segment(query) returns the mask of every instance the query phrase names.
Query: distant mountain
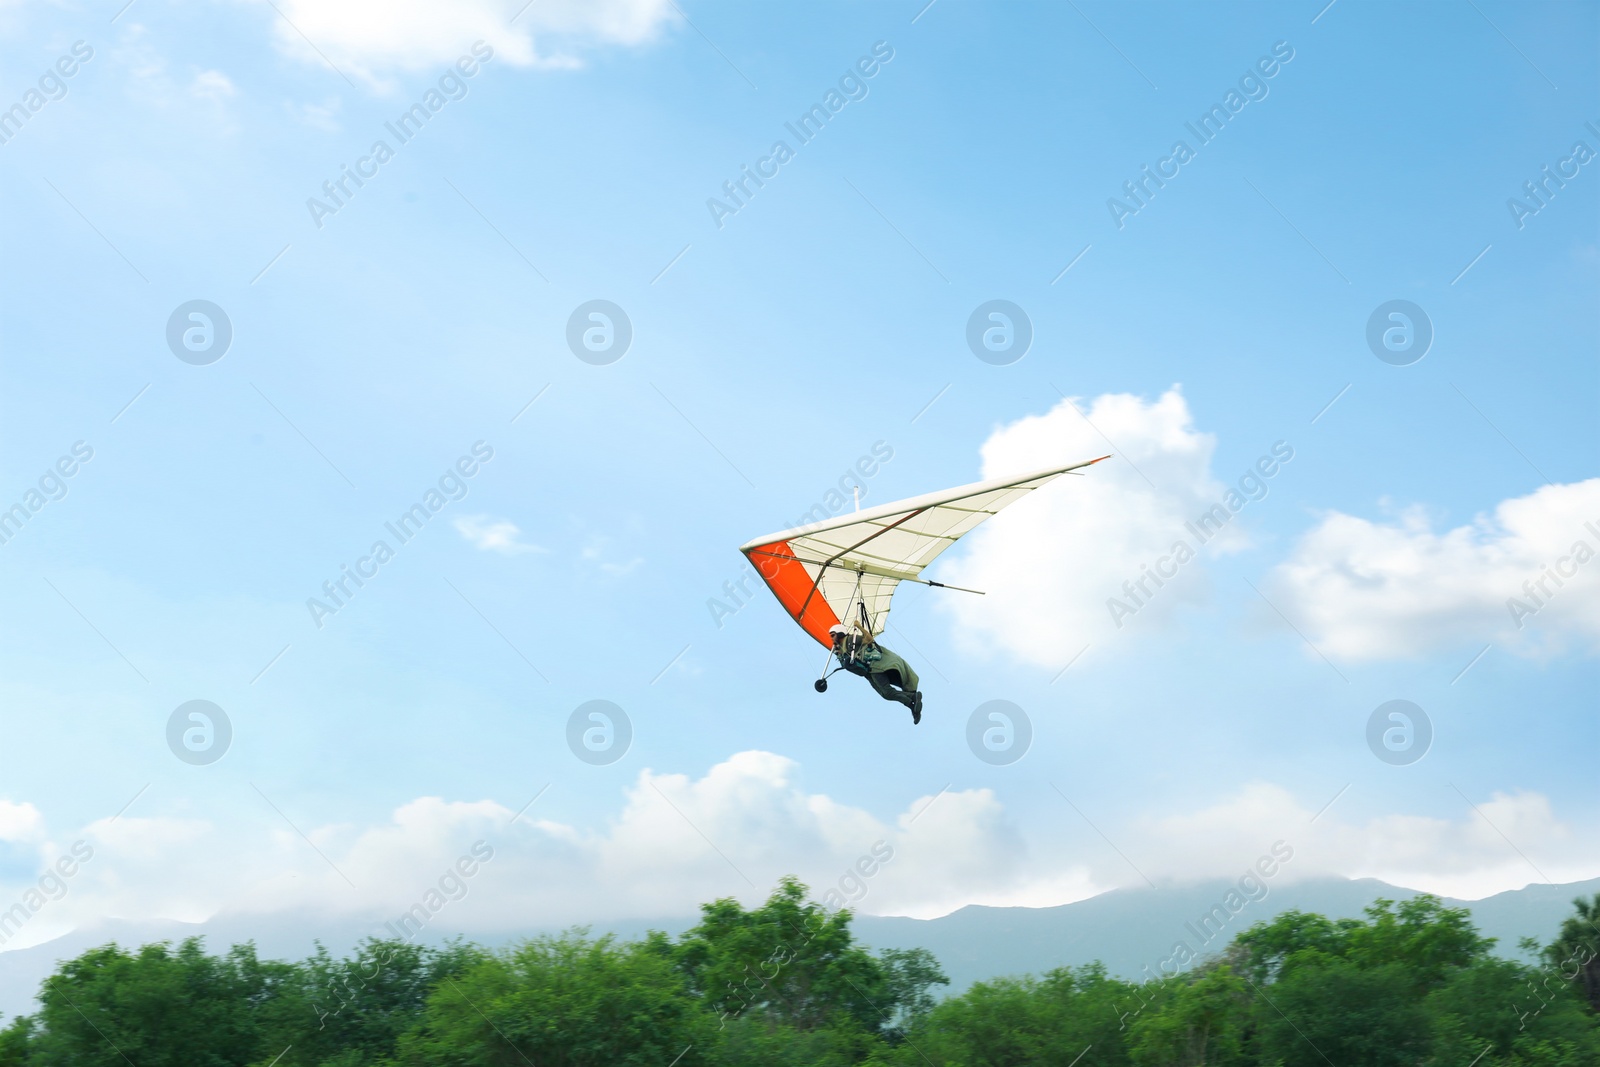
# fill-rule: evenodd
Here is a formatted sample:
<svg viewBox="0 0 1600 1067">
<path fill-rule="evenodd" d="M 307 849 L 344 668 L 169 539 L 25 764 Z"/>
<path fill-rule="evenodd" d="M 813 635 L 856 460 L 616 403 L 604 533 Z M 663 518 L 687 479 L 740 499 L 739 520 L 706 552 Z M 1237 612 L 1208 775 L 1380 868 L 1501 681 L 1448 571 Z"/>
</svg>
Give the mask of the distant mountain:
<svg viewBox="0 0 1600 1067">
<path fill-rule="evenodd" d="M 1173 948 L 1180 941 L 1195 955 L 1210 955 L 1251 925 L 1294 909 L 1340 918 L 1357 916 L 1375 899 L 1407 900 L 1419 893 L 1372 879 L 1350 880 L 1328 878 L 1271 886 L 1267 896 L 1229 911 L 1227 895 L 1234 883 L 1222 881 L 1112 891 L 1080 902 L 1045 908 L 971 906 L 932 920 L 862 915 L 853 924 L 860 940 L 873 948 L 927 948 L 938 958 L 952 981 L 948 993 L 959 993 L 980 979 L 1039 972 L 1101 960 L 1113 975 L 1133 980 L 1174 966 Z M 310 954 L 318 940 L 339 956 L 370 932 L 365 922 L 294 914 L 220 915 L 204 923 L 109 921 L 30 948 L 0 953 L 0 1020 L 33 1011 L 36 991 L 58 962 L 110 941 L 129 946 L 201 935 L 213 951 L 253 939 L 262 958 L 297 959 Z M 1518 958 L 1518 941 L 1526 935 L 1547 943 L 1572 911 L 1572 899 L 1600 893 L 1600 879 L 1561 885 L 1532 885 L 1473 902 L 1445 899 L 1448 905 L 1469 908 L 1481 933 L 1497 939 L 1498 954 Z M 676 935 L 696 924 L 694 916 L 593 925 L 591 932 L 634 939 L 653 929 Z M 555 930 L 532 927 L 474 940 L 492 946 Z"/>
<path fill-rule="evenodd" d="M 861 915 L 854 925 L 858 938 L 875 948 L 927 948 L 939 959 L 951 981 L 950 993 L 960 992 L 977 980 L 1005 975 L 1038 974 L 1055 967 L 1101 960 L 1113 976 L 1136 980 L 1167 970 L 1181 969 L 1173 950 L 1180 941 L 1199 957 L 1215 953 L 1246 928 L 1291 909 L 1319 913 L 1332 918 L 1355 918 L 1376 899 L 1405 900 L 1420 894 L 1373 879 L 1350 880 L 1327 878 L 1270 887 L 1269 895 L 1230 913 L 1224 901 L 1233 883 L 1222 881 L 1158 888 L 1120 889 L 1072 904 L 1043 908 L 969 906 L 935 920 Z M 1448 906 L 1469 908 L 1480 933 L 1497 939 L 1496 954 L 1519 958 L 1518 941 L 1526 935 L 1545 943 L 1553 939 L 1563 919 L 1572 913 L 1572 899 L 1600 893 L 1600 879 L 1557 886 L 1538 884 L 1475 901 L 1444 899 Z"/>
</svg>

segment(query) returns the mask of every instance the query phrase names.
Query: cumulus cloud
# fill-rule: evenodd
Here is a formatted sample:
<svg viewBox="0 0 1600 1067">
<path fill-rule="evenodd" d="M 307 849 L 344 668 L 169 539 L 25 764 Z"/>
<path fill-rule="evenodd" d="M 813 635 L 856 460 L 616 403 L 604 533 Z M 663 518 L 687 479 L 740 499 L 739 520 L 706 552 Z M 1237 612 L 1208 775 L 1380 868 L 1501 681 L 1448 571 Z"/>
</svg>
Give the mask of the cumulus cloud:
<svg viewBox="0 0 1600 1067">
<path fill-rule="evenodd" d="M 1324 653 L 1350 660 L 1399 659 L 1455 643 L 1493 641 L 1527 654 L 1548 654 L 1576 644 L 1591 652 L 1600 649 L 1600 565 L 1591 561 L 1600 550 L 1600 478 L 1581 482 L 1546 486 L 1526 496 L 1506 500 L 1471 523 L 1437 533 L 1421 508 L 1408 509 L 1394 522 L 1378 522 L 1333 511 L 1301 539 L 1288 559 L 1275 569 L 1270 580 L 1274 599 Z"/>
<path fill-rule="evenodd" d="M 333 63 L 339 70 L 383 89 L 387 72 L 427 70 L 451 64 L 481 39 L 494 49 L 496 60 L 519 66 L 578 66 L 576 51 L 595 44 L 635 45 L 651 40 L 676 13 L 668 0 L 476 0 L 440 4 L 424 0 L 282 0 L 273 16 L 278 45 L 289 54 L 309 64 Z"/>
<path fill-rule="evenodd" d="M 508 520 L 494 520 L 486 515 L 461 516 L 454 521 L 454 527 L 468 542 L 481 551 L 494 551 L 504 555 L 514 555 L 546 551 L 541 547 L 521 540 L 520 528 Z"/>
<path fill-rule="evenodd" d="M 427 898 L 464 855 L 481 859 L 463 890 L 437 910 L 441 927 L 473 933 L 619 919 L 691 916 L 703 901 L 730 895 L 751 903 L 766 897 L 781 876 L 798 873 L 818 897 L 884 914 L 938 915 L 968 903 L 1060 903 L 1062 891 L 1075 900 L 1101 890 L 1081 868 L 1047 869 L 1035 859 L 990 790 L 951 790 L 912 799 L 890 820 L 805 789 L 796 762 L 769 752 L 746 750 L 714 766 L 701 777 L 644 770 L 623 794 L 618 812 L 601 826 L 574 826 L 487 800 L 464 802 L 426 796 L 407 803 L 378 826 L 300 825 L 305 834 L 270 820 L 246 828 L 190 818 L 124 816 L 94 823 L 66 840 L 82 839 L 93 852 L 71 879 L 70 892 L 44 906 L 7 948 L 23 947 L 103 917 L 202 921 L 224 910 L 241 914 L 301 913 L 393 921 Z M 10 872 L 0 886 L 0 909 L 27 891 L 38 874 Z M 877 871 L 865 880 L 854 874 L 862 857 L 876 857 Z M 51 859 L 69 846 L 47 844 L 41 850 Z"/>
<path fill-rule="evenodd" d="M 1300 797 L 1276 783 L 1253 782 L 1218 803 L 1192 813 L 1146 820 L 1134 836 L 1159 854 L 1161 867 L 1168 871 L 1220 876 L 1230 874 L 1222 857 L 1234 858 L 1239 869 L 1280 840 L 1295 852 L 1281 873 L 1284 882 L 1320 876 L 1378 879 L 1394 885 L 1461 899 L 1477 899 L 1548 878 L 1557 883 L 1585 880 L 1600 872 L 1593 858 L 1600 853 L 1600 836 L 1586 826 L 1580 833 L 1556 816 L 1547 797 L 1533 792 L 1498 793 L 1463 804 L 1456 818 L 1393 813 L 1362 820 L 1340 819 L 1338 805 L 1355 802 L 1340 796 L 1326 813 L 1324 799 Z"/>
<path fill-rule="evenodd" d="M 1182 538 L 1196 542 L 1185 526 L 1224 500 L 1230 490 L 1211 473 L 1215 437 L 1196 429 L 1184 396 L 1176 385 L 1155 401 L 1127 394 L 1105 394 L 1088 403 L 1065 399 L 1048 412 L 999 427 L 982 446 L 982 476 L 988 479 L 1094 457 L 1116 449 L 1118 455 L 1087 470 L 1084 477 L 1064 476 L 989 520 L 954 549 L 939 580 L 986 591 L 983 597 L 952 595 L 941 602 L 957 624 L 958 639 L 973 651 L 998 652 L 1044 667 L 1060 668 L 1087 646 L 1127 628 L 1156 626 L 1179 605 L 1203 600 L 1208 590 L 1199 564 L 1188 563 L 1160 589 L 1147 579 L 1148 596 L 1129 600 L 1122 583 L 1139 581 Z M 1203 552 L 1234 551 L 1249 543 L 1236 522 L 1229 521 L 1199 549 Z M 1114 597 L 1137 608 L 1136 618 L 1113 616 L 1107 601 Z"/>
<path fill-rule="evenodd" d="M 317 915 L 380 924 L 418 913 L 437 929 L 476 936 L 577 923 L 691 916 L 702 902 L 726 896 L 756 903 L 786 874 L 798 874 L 817 898 L 867 913 L 935 917 L 969 904 L 1049 906 L 1140 881 L 1122 855 L 1157 882 L 1234 876 L 1280 840 L 1295 851 L 1282 877 L 1372 876 L 1406 887 L 1470 899 L 1521 886 L 1537 877 L 1525 855 L 1557 882 L 1595 876 L 1596 830 L 1564 825 L 1539 793 L 1494 794 L 1452 818 L 1392 814 L 1360 822 L 1340 820 L 1338 808 L 1312 819 L 1326 799 L 1300 797 L 1278 784 L 1259 782 L 1182 816 L 1133 816 L 1121 825 L 1105 824 L 1121 854 L 1098 847 L 1064 850 L 1054 829 L 1040 847 L 1016 827 L 991 790 L 972 789 L 917 796 L 889 819 L 805 789 L 797 763 L 767 751 L 734 754 L 699 777 L 645 770 L 623 791 L 618 811 L 599 826 L 574 826 L 490 801 L 418 797 L 373 826 L 301 824 L 306 836 L 273 819 L 240 827 L 194 818 L 124 816 L 102 820 L 38 847 L 46 864 L 70 852 L 81 861 L 66 890 L 44 902 L 4 946 L 18 949 L 100 919 L 203 921 L 220 913 Z M 0 870 L 0 909 L 37 887 L 38 872 Z M 25 815 L 19 823 L 32 834 L 37 820 Z"/>
<path fill-rule="evenodd" d="M 30 803 L 15 803 L 0 798 L 0 841 L 13 842 L 33 841 L 39 838 L 43 830 L 43 819 L 37 808 Z"/>
</svg>

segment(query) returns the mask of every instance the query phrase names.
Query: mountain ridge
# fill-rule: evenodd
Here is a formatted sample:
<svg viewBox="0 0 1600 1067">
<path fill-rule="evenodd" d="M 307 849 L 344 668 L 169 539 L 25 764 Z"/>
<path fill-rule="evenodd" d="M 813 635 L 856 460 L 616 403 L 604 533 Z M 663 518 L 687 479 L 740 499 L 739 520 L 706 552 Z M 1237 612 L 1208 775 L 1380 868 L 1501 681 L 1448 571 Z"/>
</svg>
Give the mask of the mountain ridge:
<svg viewBox="0 0 1600 1067">
<path fill-rule="evenodd" d="M 1237 883 L 1221 879 L 1162 886 L 1116 889 L 1076 902 L 1039 908 L 968 905 L 935 919 L 857 914 L 852 925 L 859 940 L 874 949 L 922 947 L 932 951 L 952 981 L 946 993 L 960 993 L 976 981 L 1102 961 L 1111 975 L 1136 981 L 1180 970 L 1217 951 L 1244 929 L 1290 910 L 1316 912 L 1334 919 L 1358 917 L 1375 899 L 1407 900 L 1422 892 L 1371 879 L 1318 878 L 1276 885 L 1232 912 L 1222 902 Z M 112 920 L 70 932 L 41 944 L 0 953 L 0 1020 L 33 1011 L 36 989 L 61 961 L 113 940 L 124 947 L 203 936 L 212 952 L 250 939 L 264 958 L 303 958 L 321 941 L 337 957 L 367 935 L 380 932 L 381 922 L 291 913 L 274 915 L 221 914 L 199 923 Z M 1550 942 L 1576 899 L 1600 893 L 1600 878 L 1558 885 L 1535 883 L 1474 901 L 1441 898 L 1447 906 L 1469 908 L 1480 933 L 1496 939 L 1496 954 L 1523 959 L 1517 942 L 1523 935 Z M 694 926 L 698 915 L 589 924 L 592 933 L 630 939 L 658 929 L 674 936 Z M 558 932 L 560 927 L 531 926 L 468 939 L 494 948 L 526 937 Z M 1189 946 L 1189 958 L 1179 961 L 1173 950 L 1178 942 Z M 436 944 L 459 932 L 431 934 L 422 940 Z M 1228 918 L 1218 920 L 1218 905 Z"/>
</svg>

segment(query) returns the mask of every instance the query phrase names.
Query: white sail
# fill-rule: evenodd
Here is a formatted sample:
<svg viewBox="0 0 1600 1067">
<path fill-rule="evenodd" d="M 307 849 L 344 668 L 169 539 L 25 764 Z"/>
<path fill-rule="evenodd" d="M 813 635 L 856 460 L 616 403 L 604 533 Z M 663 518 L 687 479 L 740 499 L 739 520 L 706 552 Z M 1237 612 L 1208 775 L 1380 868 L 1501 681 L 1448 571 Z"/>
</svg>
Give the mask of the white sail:
<svg viewBox="0 0 1600 1067">
<path fill-rule="evenodd" d="M 921 573 L 938 555 L 993 514 L 1054 479 L 1109 457 L 1100 458 L 1016 477 L 989 480 L 879 506 L 753 539 L 740 548 L 783 606 L 805 631 L 824 645 L 831 645 L 828 628 L 841 622 L 875 634 L 884 632 L 895 587 L 905 580 L 941 585 L 921 578 Z"/>
</svg>

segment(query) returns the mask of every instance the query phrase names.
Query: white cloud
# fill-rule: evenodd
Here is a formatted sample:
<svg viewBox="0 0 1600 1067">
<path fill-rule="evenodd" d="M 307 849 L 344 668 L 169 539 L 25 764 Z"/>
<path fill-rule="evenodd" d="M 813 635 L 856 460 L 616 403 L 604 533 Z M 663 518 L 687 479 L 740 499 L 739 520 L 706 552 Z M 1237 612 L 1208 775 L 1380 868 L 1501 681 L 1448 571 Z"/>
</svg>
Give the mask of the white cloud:
<svg viewBox="0 0 1600 1067">
<path fill-rule="evenodd" d="M 1577 644 L 1600 650 L 1600 565 L 1590 558 L 1600 550 L 1600 478 L 1545 487 L 1525 496 L 1507 500 L 1472 523 L 1437 533 L 1421 509 L 1407 510 L 1395 522 L 1381 523 L 1337 512 L 1330 513 L 1299 541 L 1290 558 L 1273 570 L 1273 599 L 1324 653 L 1352 660 L 1398 659 L 1455 643 L 1493 641 L 1525 653 L 1544 654 Z"/>
<path fill-rule="evenodd" d="M 580 552 L 580 559 L 593 565 L 604 574 L 612 578 L 622 578 L 645 563 L 644 557 L 636 555 L 624 561 L 607 558 L 607 553 L 612 539 L 594 535 Z"/>
<path fill-rule="evenodd" d="M 305 103 L 297 105 L 286 105 L 290 114 L 298 121 L 325 132 L 338 133 L 343 129 L 338 119 L 341 108 L 341 103 L 338 97 L 330 97 L 322 104 Z"/>
<path fill-rule="evenodd" d="M 1585 880 L 1600 872 L 1593 857 L 1600 855 L 1600 837 L 1587 827 L 1581 835 L 1555 816 L 1547 797 L 1534 792 L 1500 793 L 1464 805 L 1458 818 L 1392 813 L 1357 822 L 1340 819 L 1337 805 L 1312 821 L 1324 803 L 1305 804 L 1282 785 L 1255 781 L 1234 795 L 1200 811 L 1148 821 L 1134 839 L 1159 854 L 1162 868 L 1191 877 L 1236 874 L 1278 840 L 1294 850 L 1294 858 L 1283 866 L 1283 880 L 1299 880 L 1313 876 L 1371 877 L 1399 886 L 1461 899 L 1477 899 L 1548 878 L 1556 883 Z M 1221 857 L 1235 859 L 1232 872 Z M 1354 803 L 1341 797 L 1334 804 Z"/>
<path fill-rule="evenodd" d="M 604 837 L 586 838 L 597 884 L 625 896 L 626 914 L 659 914 L 663 900 L 675 901 L 679 912 L 691 912 L 699 901 L 726 894 L 751 899 L 761 896 L 784 874 L 797 873 L 819 898 L 831 888 L 866 912 L 938 916 L 970 902 L 999 903 L 1010 899 L 1031 881 L 1029 851 L 990 790 L 950 791 L 912 799 L 891 823 L 802 787 L 799 764 L 777 754 L 751 751 L 736 754 L 697 781 L 683 775 L 643 773 L 629 793 L 622 815 Z M 893 854 L 870 878 L 855 881 L 848 873 L 881 842 Z M 1084 882 L 1076 896 L 1090 896 L 1096 889 Z"/>
<path fill-rule="evenodd" d="M 495 60 L 521 66 L 573 67 L 579 63 L 572 50 L 598 44 L 636 45 L 650 40 L 676 14 L 668 0 L 479 0 L 457 0 L 449 5 L 423 0 L 282 0 L 272 17 L 279 47 L 306 63 L 325 66 L 324 56 L 343 72 L 383 88 L 385 72 L 426 70 L 450 65 L 480 39 L 494 49 Z"/>
<path fill-rule="evenodd" d="M 1557 882 L 1594 877 L 1600 844 L 1592 827 L 1577 832 L 1559 820 L 1539 793 L 1495 794 L 1452 818 L 1391 814 L 1358 823 L 1341 821 L 1337 807 L 1312 822 L 1313 807 L 1279 784 L 1255 783 L 1208 806 L 1176 816 L 1135 816 L 1122 825 L 1103 824 L 1121 851 L 1063 846 L 1055 829 L 1038 848 L 1017 828 L 990 789 L 972 789 L 912 798 L 890 820 L 805 789 L 796 762 L 769 752 L 746 750 L 713 767 L 701 778 L 643 770 L 622 795 L 620 809 L 599 827 L 575 827 L 487 800 L 464 802 L 424 796 L 402 806 L 379 826 L 301 825 L 309 841 L 273 817 L 239 827 L 193 818 L 126 816 L 98 821 L 63 840 L 83 839 L 93 850 L 61 899 L 47 903 L 5 947 L 21 948 L 99 919 L 201 921 L 222 911 L 251 915 L 291 913 L 393 921 L 429 896 L 464 855 L 493 853 L 436 911 L 438 928 L 478 935 L 565 924 L 692 915 L 704 901 L 726 896 L 758 902 L 784 874 L 797 873 L 819 899 L 832 888 L 862 913 L 934 917 L 968 904 L 1049 906 L 1086 898 L 1111 887 L 1138 883 L 1123 854 L 1157 882 L 1236 876 L 1280 839 L 1295 851 L 1283 877 L 1292 881 L 1315 875 L 1372 876 L 1406 887 L 1471 899 L 1524 885 L 1536 878 L 1529 859 Z M 0 906 L 7 906 L 35 883 L 0 886 Z M 854 873 L 862 857 L 876 857 L 877 870 L 864 880 Z M 48 860 L 67 851 L 68 845 L 45 841 L 40 850 Z"/>
<path fill-rule="evenodd" d="M 196 74 L 189 87 L 189 93 L 198 98 L 216 102 L 220 102 L 235 95 L 236 90 L 231 80 L 222 72 L 214 70 L 205 70 Z"/>
<path fill-rule="evenodd" d="M 1099 890 L 1082 871 L 1036 871 L 1028 850 L 989 790 L 952 791 L 915 798 L 891 821 L 804 789 L 796 762 L 768 752 L 746 750 L 712 767 L 702 778 L 643 770 L 622 796 L 620 810 L 601 827 L 576 827 L 540 817 L 538 806 L 519 817 L 496 801 L 461 802 L 426 796 L 403 805 L 383 824 L 368 827 L 300 825 L 307 837 L 271 819 L 240 828 L 192 818 L 126 816 L 94 823 L 79 833 L 93 849 L 63 899 L 47 904 L 6 948 L 21 948 L 100 918 L 203 920 L 223 910 L 249 914 L 301 912 L 393 920 L 417 903 L 481 839 L 494 853 L 439 921 L 453 929 L 480 932 L 626 918 L 694 915 L 700 903 L 726 895 L 753 902 L 766 897 L 781 876 L 796 872 L 820 897 L 831 887 L 858 900 L 863 911 L 936 916 L 970 902 L 1060 902 L 1059 887 L 1068 886 L 1075 900 Z M 848 876 L 859 860 L 887 847 L 893 854 L 860 890 Z M 0 907 L 21 896 L 31 883 L 0 886 Z M 1049 881 L 1051 896 L 1027 890 L 1035 881 Z M 49 857 L 66 849 L 45 843 Z"/>
<path fill-rule="evenodd" d="M 43 819 L 37 808 L 30 803 L 14 803 L 0 798 L 0 841 L 11 842 L 20 842 L 37 840 L 43 835 Z"/>
<path fill-rule="evenodd" d="M 508 520 L 493 520 L 487 515 L 462 516 L 454 520 L 453 526 L 468 542 L 481 551 L 493 551 L 506 555 L 514 555 L 547 551 L 539 546 L 520 540 L 520 528 Z"/>
<path fill-rule="evenodd" d="M 954 549 L 938 580 L 986 591 L 982 598 L 951 593 L 942 603 L 957 624 L 958 638 L 969 650 L 997 651 L 1046 668 L 1061 668 L 1084 647 L 1118 633 L 1107 598 L 1127 598 L 1122 583 L 1137 581 L 1182 538 L 1194 541 L 1184 525 L 1221 501 L 1229 490 L 1211 474 L 1215 437 L 1195 429 L 1185 399 L 1176 385 L 1153 403 L 1129 394 L 1104 394 L 1089 404 L 1064 400 L 1045 415 L 1027 417 L 996 430 L 982 447 L 982 477 L 998 477 L 1109 453 L 1108 438 L 1119 454 L 1078 476 L 1064 476 L 989 520 Z M 1161 589 L 1147 583 L 1148 597 L 1133 620 L 1121 617 L 1125 629 L 1147 628 L 1169 615 L 1179 604 L 1201 600 L 1207 593 L 1201 566 L 1191 562 Z M 1238 525 L 1230 522 L 1201 551 L 1234 551 L 1248 543 Z"/>
<path fill-rule="evenodd" d="M 136 22 L 124 22 L 117 40 L 109 49 L 113 57 L 110 65 L 126 74 L 123 90 L 141 107 L 167 113 L 166 125 L 173 128 L 187 128 L 192 124 L 201 122 L 207 130 L 232 135 L 239 130 L 229 111 L 230 102 L 237 94 L 236 87 L 227 75 L 215 69 L 191 69 L 189 74 L 171 69 L 165 56 L 145 27 Z"/>
</svg>

